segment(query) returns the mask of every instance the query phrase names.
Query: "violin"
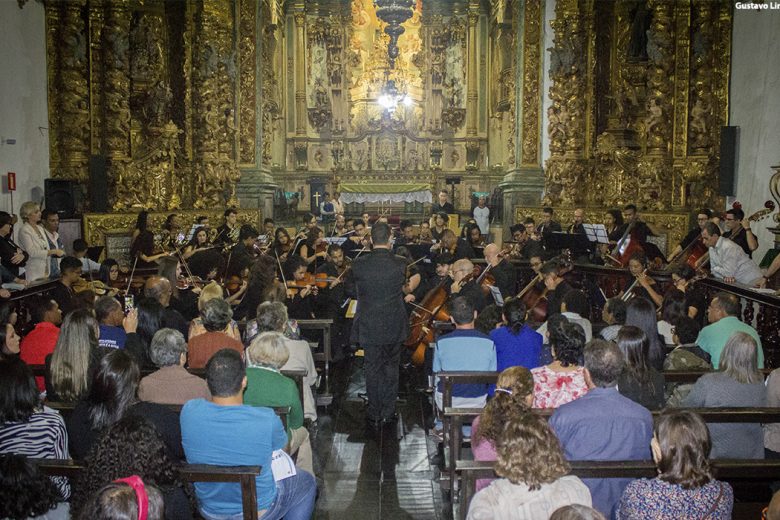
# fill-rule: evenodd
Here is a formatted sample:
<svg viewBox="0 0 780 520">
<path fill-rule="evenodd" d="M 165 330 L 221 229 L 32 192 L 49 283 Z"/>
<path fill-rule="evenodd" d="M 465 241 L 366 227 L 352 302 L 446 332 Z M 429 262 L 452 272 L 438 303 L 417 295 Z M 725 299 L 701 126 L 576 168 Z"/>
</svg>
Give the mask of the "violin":
<svg viewBox="0 0 780 520">
<path fill-rule="evenodd" d="M 288 289 L 299 290 L 309 287 L 315 287 L 318 289 L 323 289 L 328 287 L 331 282 L 340 281 L 340 277 L 338 278 L 329 277 L 326 273 L 320 273 L 314 274 L 307 272 L 301 280 L 288 280 L 287 285 Z"/>
<path fill-rule="evenodd" d="M 186 277 L 181 275 L 177 280 L 176 287 L 181 290 L 186 290 L 192 288 L 203 288 L 210 281 L 204 280 L 197 276 L 192 276 Z"/>
</svg>

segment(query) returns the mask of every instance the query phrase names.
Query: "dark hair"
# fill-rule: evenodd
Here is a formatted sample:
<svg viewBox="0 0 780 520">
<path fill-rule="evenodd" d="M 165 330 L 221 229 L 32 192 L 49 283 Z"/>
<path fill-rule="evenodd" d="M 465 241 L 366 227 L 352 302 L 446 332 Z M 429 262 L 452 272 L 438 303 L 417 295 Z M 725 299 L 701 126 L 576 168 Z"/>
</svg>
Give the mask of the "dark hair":
<svg viewBox="0 0 780 520">
<path fill-rule="evenodd" d="M 66 256 L 61 259 L 60 266 L 60 270 L 63 274 L 67 271 L 71 271 L 82 268 L 82 264 L 81 260 L 75 257 L 71 256 Z"/>
<path fill-rule="evenodd" d="M 241 226 L 239 233 L 239 242 L 249 238 L 257 238 L 258 234 L 257 230 L 253 226 L 249 224 L 245 224 Z"/>
<path fill-rule="evenodd" d="M 543 277 L 549 274 L 555 274 L 557 277 L 560 269 L 559 265 L 555 260 L 551 260 L 544 263 L 540 269 L 540 273 Z"/>
<path fill-rule="evenodd" d="M 172 227 L 173 220 L 177 217 L 177 213 L 172 213 L 167 216 L 165 222 L 163 226 L 163 229 L 170 231 Z"/>
<path fill-rule="evenodd" d="M 11 224 L 13 220 L 13 217 L 8 213 L 4 211 L 0 211 L 0 227 Z"/>
<path fill-rule="evenodd" d="M 610 209 L 605 212 L 613 218 L 616 227 L 620 227 L 620 226 L 624 225 L 624 221 L 623 216 L 621 211 L 617 209 Z"/>
<path fill-rule="evenodd" d="M 48 312 L 54 307 L 55 303 L 51 298 L 39 295 L 33 295 L 27 299 L 27 307 L 30 311 L 31 322 L 34 324 L 40 323 L 44 321 L 45 315 Z"/>
<path fill-rule="evenodd" d="M 450 252 L 445 252 L 437 255 L 434 260 L 434 265 L 448 265 L 452 264 L 455 260 L 454 256 Z"/>
<path fill-rule="evenodd" d="M 202 224 L 203 221 L 208 220 L 209 220 L 209 217 L 204 215 L 198 215 L 195 220 L 196 224 Z"/>
<path fill-rule="evenodd" d="M 319 236 L 324 231 L 320 228 L 316 226 L 308 231 L 305 241 L 305 243 L 309 248 L 313 248 L 315 243 Z M 309 251 L 310 254 L 314 253 L 313 249 L 312 251 Z"/>
<path fill-rule="evenodd" d="M 208 240 L 208 233 L 207 229 L 203 226 L 199 226 L 194 229 L 194 230 L 192 234 L 192 237 L 189 243 L 189 245 L 195 247 L 198 245 L 198 241 L 197 236 L 201 231 L 205 232 L 207 237 L 207 242 Z"/>
<path fill-rule="evenodd" d="M 378 222 L 372 226 L 371 231 L 371 238 L 374 245 L 388 245 L 391 234 L 391 230 L 388 224 L 382 222 Z"/>
<path fill-rule="evenodd" d="M 629 261 L 633 260 L 638 262 L 643 266 L 641 267 L 647 268 L 648 264 L 648 262 L 646 254 L 642 251 L 637 251 L 633 253 L 629 259 Z"/>
<path fill-rule="evenodd" d="M 687 312 L 686 297 L 684 292 L 673 287 L 664 294 L 662 305 L 662 319 L 670 324 L 674 324 L 681 318 L 687 316 Z"/>
<path fill-rule="evenodd" d="M 148 211 L 142 210 L 138 215 L 136 221 L 135 228 L 142 232 L 146 231 L 148 226 Z"/>
<path fill-rule="evenodd" d="M 438 212 L 433 216 L 436 217 L 441 217 L 446 225 L 449 221 L 449 216 L 447 213 L 443 212 Z"/>
<path fill-rule="evenodd" d="M 457 296 L 449 302 L 448 307 L 452 318 L 457 325 L 462 325 L 470 323 L 474 321 L 474 314 L 475 310 L 474 306 L 470 303 L 466 297 L 462 296 Z"/>
<path fill-rule="evenodd" d="M 309 213 L 304 214 L 302 218 L 302 222 L 305 224 L 309 224 L 310 223 L 312 219 L 316 219 L 316 217 L 313 213 L 309 212 Z"/>
<path fill-rule="evenodd" d="M 412 221 L 408 220 L 404 220 L 400 222 L 400 229 L 403 230 L 413 226 Z"/>
<path fill-rule="evenodd" d="M 332 256 L 335 252 L 340 251 L 344 252 L 343 251 L 343 249 L 340 245 L 333 243 L 328 246 L 327 250 L 327 254 L 328 256 Z"/>
<path fill-rule="evenodd" d="M 163 317 L 164 309 L 157 299 L 146 297 L 139 300 L 136 305 L 138 313 L 138 322 L 137 333 L 143 344 L 148 348 L 154 335 L 159 329 L 163 327 Z"/>
<path fill-rule="evenodd" d="M 695 343 L 701 328 L 698 322 L 695 319 L 685 316 L 678 319 L 674 324 L 674 333 L 677 337 L 681 345 L 683 345 Z"/>
<path fill-rule="evenodd" d="M 273 224 L 275 219 L 268 217 L 264 219 L 263 222 L 264 225 L 269 223 Z"/>
<path fill-rule="evenodd" d="M 10 422 L 26 422 L 41 405 L 40 396 L 30 367 L 16 356 L 5 358 L 0 358 L 0 424 Z"/>
<path fill-rule="evenodd" d="M 110 282 L 110 271 L 113 266 L 119 266 L 118 262 L 112 258 L 106 258 L 101 264 L 98 274 L 97 278 L 101 281 L 107 284 Z"/>
<path fill-rule="evenodd" d="M 232 214 L 237 214 L 238 213 L 236 209 L 237 208 L 231 207 L 229 208 L 228 208 L 224 211 L 223 216 L 226 218 Z"/>
<path fill-rule="evenodd" d="M 353 218 L 352 224 L 353 228 L 359 225 L 364 226 L 366 226 L 365 225 L 364 221 L 360 218 L 355 218 L 354 220 Z"/>
<path fill-rule="evenodd" d="M 517 335 L 523 327 L 525 323 L 525 318 L 527 310 L 524 302 L 519 298 L 509 298 L 504 304 L 502 311 L 503 315 L 512 334 Z"/>
<path fill-rule="evenodd" d="M 25 456 L 13 454 L 5 454 L 0 456 L 0 518 L 24 519 L 36 517 L 44 514 L 55 507 L 61 498 L 60 494 L 52 480 L 40 472 L 37 465 Z"/>
<path fill-rule="evenodd" d="M 679 485 L 684 489 L 692 489 L 701 487 L 708 483 L 714 478 L 712 472 L 709 459 L 712 445 L 707 425 L 699 415 L 689 411 L 677 410 L 669 410 L 660 415 L 656 421 L 654 431 L 660 450 L 660 459 L 657 463 L 659 474 L 658 478 L 666 482 Z"/>
<path fill-rule="evenodd" d="M 292 280 L 295 272 L 297 270 L 301 267 L 307 267 L 308 265 L 304 259 L 299 255 L 290 255 L 287 259 L 283 265 L 283 269 L 286 277 L 288 280 Z"/>
<path fill-rule="evenodd" d="M 212 395 L 216 397 L 227 397 L 235 395 L 240 392 L 243 379 L 246 373 L 244 363 L 239 353 L 232 349 L 221 349 L 210 358 L 206 365 L 206 376 L 208 387 Z"/>
<path fill-rule="evenodd" d="M 554 209 L 551 207 L 543 207 L 542 212 L 551 215 L 555 214 L 554 213 Z"/>
<path fill-rule="evenodd" d="M 590 318 L 591 309 L 586 294 L 580 290 L 570 290 L 564 294 L 563 302 L 566 306 L 567 312 L 574 312 L 586 319 Z"/>
<path fill-rule="evenodd" d="M 637 206 L 634 204 L 628 204 L 624 206 L 624 211 L 632 211 L 637 212 Z"/>
<path fill-rule="evenodd" d="M 655 305 L 647 299 L 639 297 L 635 297 L 630 300 L 627 305 L 625 325 L 632 325 L 641 329 L 647 335 L 649 346 L 649 358 L 653 366 L 661 366 L 665 357 L 665 347 L 658 333 Z"/>
<path fill-rule="evenodd" d="M 523 222 L 524 225 L 529 224 L 535 224 L 535 221 L 533 217 L 526 217 Z"/>
<path fill-rule="evenodd" d="M 502 309 L 494 304 L 490 304 L 483 308 L 483 309 L 478 315 L 475 321 L 475 329 L 487 335 L 496 328 L 496 325 L 502 322 Z"/>
<path fill-rule="evenodd" d="M 708 208 L 701 208 L 697 210 L 696 215 L 697 216 L 701 214 L 705 214 L 708 219 L 712 218 L 713 214 L 712 210 Z M 742 211 L 740 210 L 730 210 L 725 213 L 729 213 L 733 211 Z"/>
<path fill-rule="evenodd" d="M 739 317 L 741 309 L 740 300 L 737 296 L 724 291 L 720 291 L 714 295 L 713 300 L 717 300 L 717 304 L 723 312 L 729 316 L 734 316 Z"/>
<path fill-rule="evenodd" d="M 41 218 L 41 220 L 44 221 L 50 216 L 55 215 L 59 216 L 58 212 L 48 208 L 47 208 L 42 211 Z"/>
<path fill-rule="evenodd" d="M 100 322 L 104 321 L 107 317 L 119 307 L 121 308 L 121 305 L 117 299 L 111 296 L 106 295 L 98 298 L 94 305 L 95 315 L 96 319 Z"/>
<path fill-rule="evenodd" d="M 509 228 L 510 234 L 513 234 L 517 232 L 524 233 L 526 232 L 525 228 L 523 224 L 517 224 L 513 225 Z"/>
<path fill-rule="evenodd" d="M 586 339 L 581 325 L 568 321 L 561 323 L 559 327 L 554 330 L 550 329 L 550 344 L 554 351 L 554 357 L 563 366 L 578 365 L 581 359 Z"/>
<path fill-rule="evenodd" d="M 685 280 L 690 280 L 696 276 L 696 272 L 692 267 L 687 264 L 682 264 L 672 272 L 677 275 L 681 278 Z"/>
<path fill-rule="evenodd" d="M 89 501 L 84 507 L 78 520 L 92 520 L 96 519 L 107 520 L 137 520 L 139 517 L 137 497 L 135 490 L 128 484 L 124 482 L 112 482 L 101 488 Z M 164 502 L 162 492 L 154 485 L 145 485 L 148 501 L 148 520 L 163 520 Z"/>
<path fill-rule="evenodd" d="M 717 235 L 719 236 L 721 235 L 721 231 L 720 227 L 716 224 L 712 222 L 707 222 L 703 228 L 703 231 L 705 231 L 711 236 Z"/>
<path fill-rule="evenodd" d="M 76 512 L 82 509 L 92 495 L 105 485 L 117 479 L 130 475 L 137 475 L 142 478 L 145 484 L 152 484 L 160 487 L 177 485 L 176 473 L 165 443 L 153 424 L 141 415 L 129 414 L 107 428 L 91 449 L 86 459 L 85 469 L 75 485 L 71 503 Z"/>
<path fill-rule="evenodd" d="M 606 311 L 614 318 L 616 324 L 622 325 L 625 323 L 626 315 L 626 302 L 619 297 L 614 297 L 608 299 L 605 304 Z"/>
<path fill-rule="evenodd" d="M 615 386 L 625 366 L 625 357 L 615 343 L 599 339 L 594 339 L 584 348 L 584 364 L 590 375 L 592 383 L 597 387 L 605 388 Z"/>
<path fill-rule="evenodd" d="M 88 248 L 88 243 L 82 238 L 78 238 L 73 241 L 73 248 L 74 252 L 79 252 L 86 251 Z"/>
<path fill-rule="evenodd" d="M 618 332 L 616 339 L 616 343 L 625 357 L 626 364 L 624 370 L 629 374 L 630 378 L 635 380 L 648 391 L 652 391 L 653 384 L 648 355 L 648 340 L 646 335 L 642 330 L 637 327 L 628 325 L 622 327 Z"/>
<path fill-rule="evenodd" d="M 409 263 L 413 262 L 413 258 L 411 253 L 409 249 L 405 246 L 400 246 L 395 249 L 395 255 L 402 257 Z M 410 269 L 414 269 L 413 265 Z"/>
<path fill-rule="evenodd" d="M 726 214 L 730 214 L 734 216 L 736 220 L 741 221 L 744 219 L 745 215 L 743 209 L 733 208 L 726 211 Z M 711 214 L 707 216 L 711 218 Z"/>
<path fill-rule="evenodd" d="M 102 357 L 94 374 L 86 401 L 89 406 L 89 418 L 92 429 L 100 430 L 114 423 L 122 417 L 126 411 L 136 400 L 136 391 L 139 383 L 140 375 L 139 367 L 132 356 L 123 350 L 113 349 Z"/>
</svg>

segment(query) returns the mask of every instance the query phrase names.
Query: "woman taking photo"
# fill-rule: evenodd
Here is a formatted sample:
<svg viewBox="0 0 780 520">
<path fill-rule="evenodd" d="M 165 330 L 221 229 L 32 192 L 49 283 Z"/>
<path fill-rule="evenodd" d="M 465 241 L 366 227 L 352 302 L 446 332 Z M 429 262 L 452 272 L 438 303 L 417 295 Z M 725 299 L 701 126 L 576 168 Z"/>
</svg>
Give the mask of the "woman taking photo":
<svg viewBox="0 0 780 520">
<path fill-rule="evenodd" d="M 62 257 L 66 253 L 60 249 L 51 249 L 44 230 L 40 224 L 41 220 L 41 210 L 39 204 L 27 201 L 20 208 L 20 216 L 23 223 L 19 231 L 18 238 L 21 247 L 29 256 L 25 265 L 25 276 L 27 281 L 32 281 L 49 277 L 49 256 Z"/>
<path fill-rule="evenodd" d="M 618 346 L 625 356 L 626 362 L 624 369 L 618 380 L 618 388 L 621 394 L 651 410 L 656 410 L 664 407 L 664 387 L 665 383 L 664 376 L 652 367 L 649 362 L 648 353 L 649 344 L 645 333 L 637 327 L 631 326 L 624 326 L 619 331 L 616 340 Z"/>
<path fill-rule="evenodd" d="M 635 480 L 627 486 L 617 507 L 615 516 L 619 520 L 626 520 L 638 518 L 651 518 L 661 520 L 694 519 L 730 519 L 734 500 L 732 487 L 727 483 L 715 480 L 709 459 L 712 446 L 708 428 L 700 416 L 688 411 L 672 411 L 663 414 L 657 419 L 651 444 L 651 451 L 659 474 L 656 478 Z"/>
</svg>

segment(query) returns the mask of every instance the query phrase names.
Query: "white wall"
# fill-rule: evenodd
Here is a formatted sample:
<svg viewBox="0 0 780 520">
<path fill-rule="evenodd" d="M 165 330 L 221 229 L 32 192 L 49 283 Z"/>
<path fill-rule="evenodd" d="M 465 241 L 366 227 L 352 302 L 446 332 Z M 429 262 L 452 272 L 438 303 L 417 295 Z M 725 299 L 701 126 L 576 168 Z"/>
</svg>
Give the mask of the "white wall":
<svg viewBox="0 0 780 520">
<path fill-rule="evenodd" d="M 0 173 L 4 190 L 6 172 L 15 172 L 17 177 L 17 190 L 13 196 L 13 210 L 17 213 L 22 202 L 29 200 L 40 200 L 43 196 L 43 180 L 49 176 L 49 138 L 48 134 L 45 24 L 45 11 L 43 5 L 37 1 L 29 1 L 22 10 L 15 0 L 0 0 Z M 0 210 L 11 211 L 10 194 L 0 192 Z M 6 144 L 6 139 L 16 139 L 16 144 Z"/>
<path fill-rule="evenodd" d="M 780 40 L 777 36 L 777 29 L 780 25 L 780 10 L 747 11 L 735 9 L 732 42 L 730 124 L 741 127 L 739 132 L 736 195 L 746 213 L 750 214 L 762 208 L 765 201 L 772 199 L 768 187 L 768 181 L 772 173 L 771 166 L 780 164 Z M 752 256 L 759 262 L 767 249 L 772 246 L 773 236 L 767 229 L 772 221 L 766 219 L 752 226 L 759 240 L 759 250 Z"/>
</svg>

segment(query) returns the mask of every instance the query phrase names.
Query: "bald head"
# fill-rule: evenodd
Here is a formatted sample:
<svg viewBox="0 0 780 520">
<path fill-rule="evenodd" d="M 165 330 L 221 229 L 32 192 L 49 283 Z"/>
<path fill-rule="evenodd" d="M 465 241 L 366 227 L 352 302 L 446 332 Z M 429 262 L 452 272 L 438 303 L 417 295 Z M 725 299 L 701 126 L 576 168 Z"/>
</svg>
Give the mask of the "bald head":
<svg viewBox="0 0 780 520">
<path fill-rule="evenodd" d="M 153 276 L 148 278 L 145 284 L 144 291 L 145 295 L 158 301 L 163 307 L 168 307 L 172 293 L 172 287 L 170 281 L 166 278 L 159 276 Z"/>
<path fill-rule="evenodd" d="M 584 219 L 584 210 L 580 208 L 578 208 L 574 210 L 574 223 L 578 225 L 583 223 Z"/>
<path fill-rule="evenodd" d="M 494 266 L 500 262 L 499 254 L 500 250 L 496 244 L 492 243 L 487 245 L 484 249 L 484 257 L 487 262 Z"/>
<path fill-rule="evenodd" d="M 466 276 L 473 271 L 474 267 L 473 263 L 467 259 L 460 259 L 455 262 L 452 267 L 452 275 L 455 281 L 460 281 Z"/>
</svg>

